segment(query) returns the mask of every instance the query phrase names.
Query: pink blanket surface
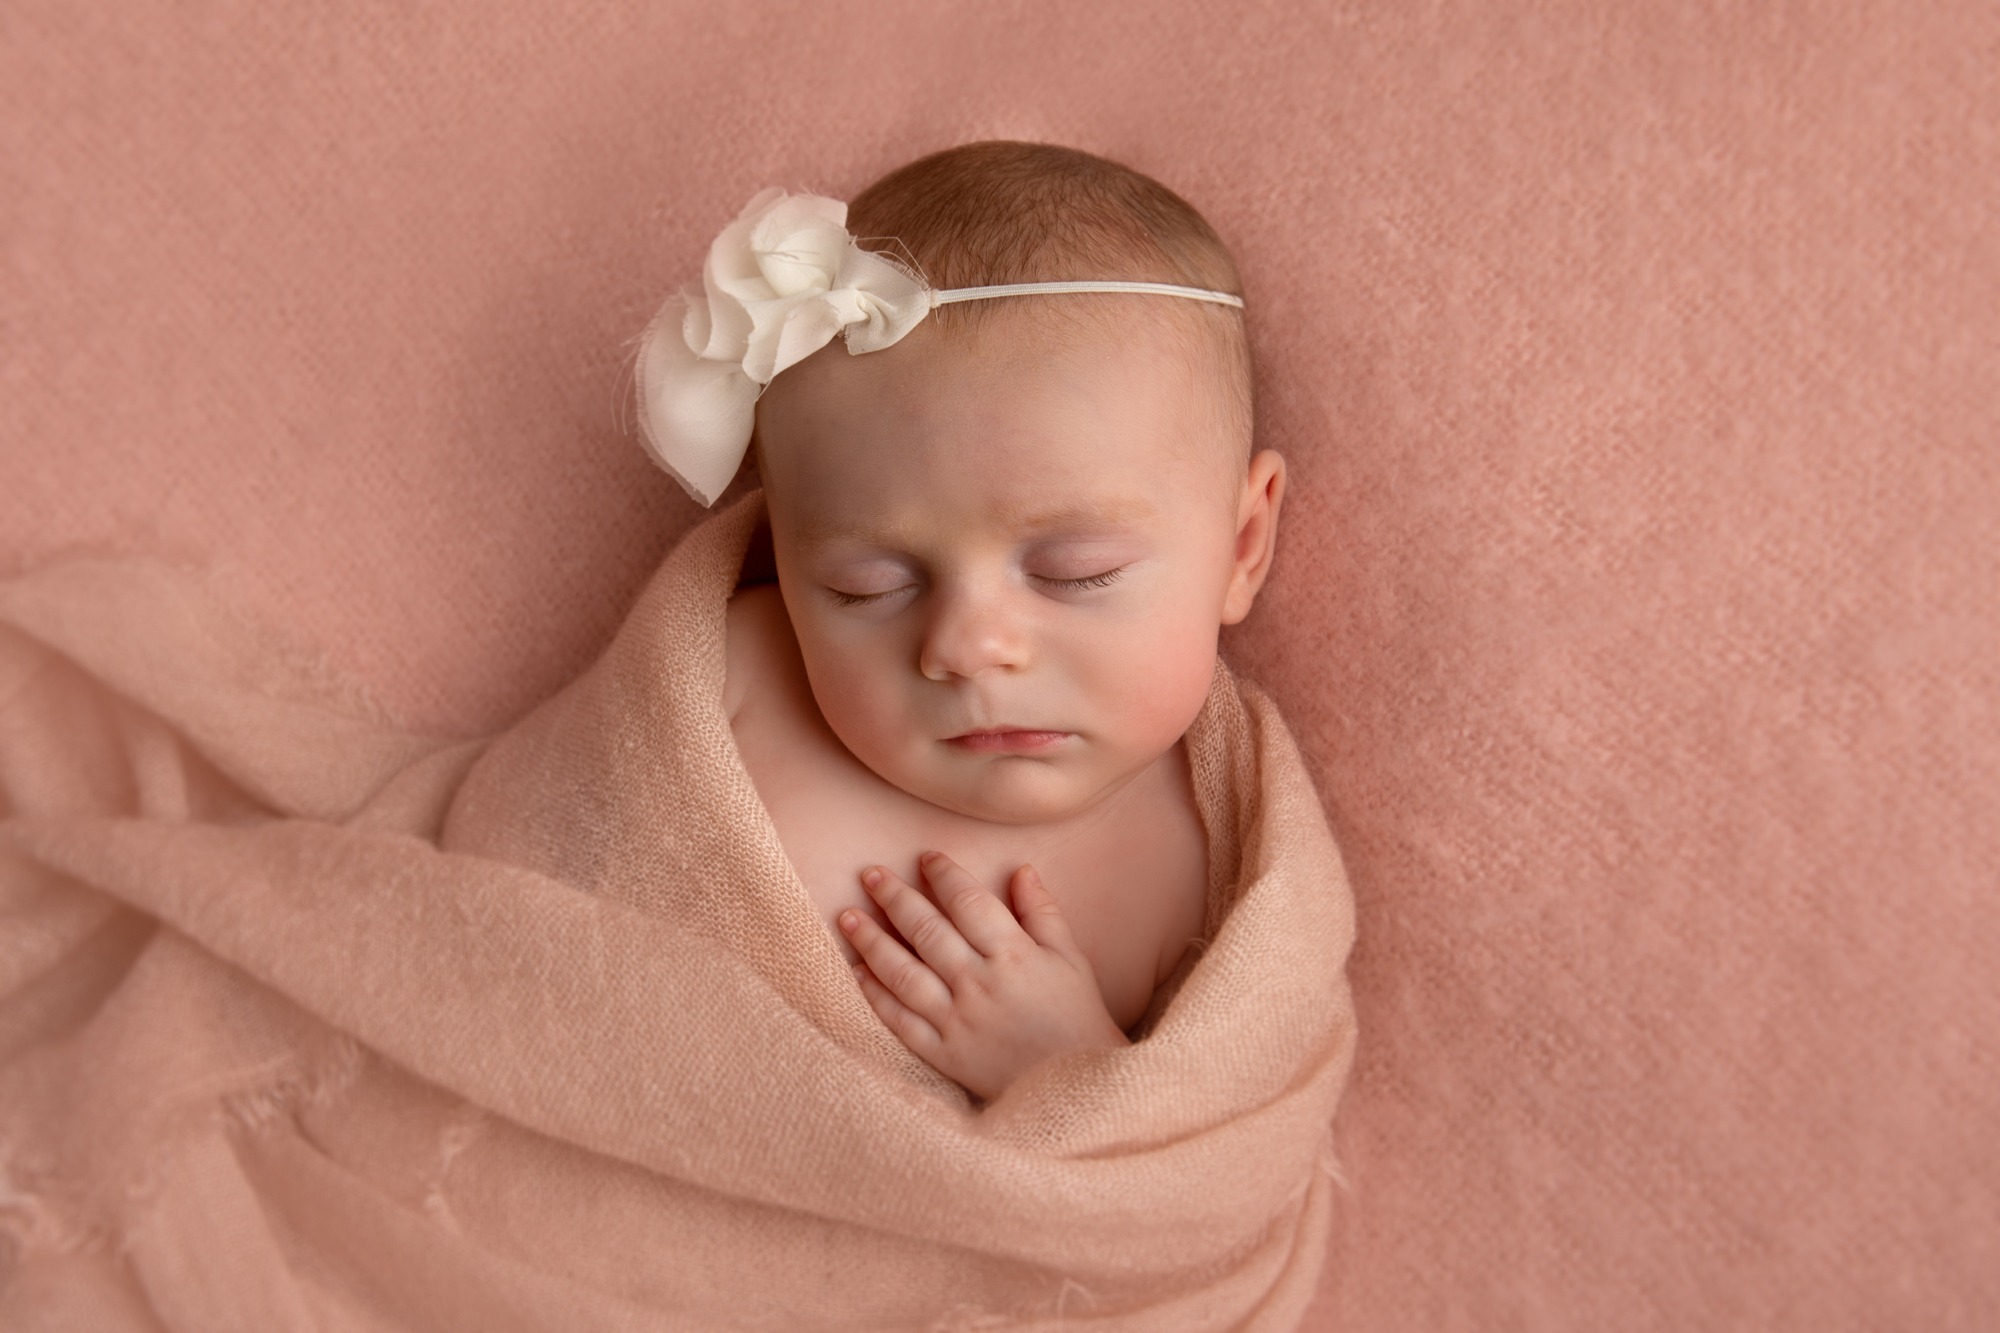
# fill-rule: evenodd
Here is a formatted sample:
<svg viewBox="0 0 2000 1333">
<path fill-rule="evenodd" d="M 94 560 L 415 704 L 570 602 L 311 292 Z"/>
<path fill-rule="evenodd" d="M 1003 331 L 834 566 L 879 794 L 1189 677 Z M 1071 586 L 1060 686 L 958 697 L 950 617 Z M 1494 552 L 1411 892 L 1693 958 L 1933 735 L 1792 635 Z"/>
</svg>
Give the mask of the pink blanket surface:
<svg viewBox="0 0 2000 1333">
<path fill-rule="evenodd" d="M 151 551 L 208 571 L 250 622 L 282 625 L 301 662 L 407 732 L 495 731 L 584 669 L 695 512 L 639 454 L 626 406 L 631 339 L 740 201 L 768 183 L 841 195 L 926 150 L 979 137 L 1050 138 L 1126 160 L 1187 194 L 1239 252 L 1260 368 L 1260 435 L 1294 467 L 1275 579 L 1226 654 L 1290 719 L 1349 861 L 1360 928 L 1351 970 L 1363 1042 L 1334 1136 L 1352 1191 L 1338 1203 L 1310 1328 L 1978 1328 L 2000 1323 L 2000 1072 L 1988 1049 L 2000 1022 L 2000 718 L 2000 483 L 1999 10 L 1981 0 L 1843 0 L 1807 7 L 1461 0 L 1425 5 L 735 4 L 326 11 L 231 3 L 152 9 L 13 0 L 0 25 L 0 539 L 13 569 L 84 551 Z"/>
</svg>

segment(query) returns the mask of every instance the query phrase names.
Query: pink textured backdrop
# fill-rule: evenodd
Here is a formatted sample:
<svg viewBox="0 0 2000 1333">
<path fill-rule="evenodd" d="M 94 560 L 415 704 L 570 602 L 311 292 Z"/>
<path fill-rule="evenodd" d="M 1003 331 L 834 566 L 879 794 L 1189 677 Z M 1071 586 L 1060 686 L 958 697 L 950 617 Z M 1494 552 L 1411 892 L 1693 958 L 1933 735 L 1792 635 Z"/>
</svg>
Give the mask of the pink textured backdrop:
<svg viewBox="0 0 2000 1333">
<path fill-rule="evenodd" d="M 1309 1328 L 1977 1328 L 2000 1322 L 1999 994 L 2000 588 L 2000 9 L 1986 2 L 1789 5 L 1494 3 L 1228 5 L 855 4 L 123 5 L 13 0 L 0 13 L 0 558 L 16 566 L 73 546 L 148 547 L 218 564 L 235 594 L 415 727 L 472 730 L 508 719 L 588 661 L 693 511 L 626 434 L 627 342 L 744 198 L 766 183 L 846 194 L 900 160 L 973 137 L 1047 138 L 1122 157 L 1187 194 L 1239 249 L 1261 358 L 1262 434 L 1296 469 L 1277 578 L 1230 653 L 1293 717 L 1348 855 L 1359 900 L 1361 1056 L 1337 1135 L 1352 1184 Z"/>
</svg>

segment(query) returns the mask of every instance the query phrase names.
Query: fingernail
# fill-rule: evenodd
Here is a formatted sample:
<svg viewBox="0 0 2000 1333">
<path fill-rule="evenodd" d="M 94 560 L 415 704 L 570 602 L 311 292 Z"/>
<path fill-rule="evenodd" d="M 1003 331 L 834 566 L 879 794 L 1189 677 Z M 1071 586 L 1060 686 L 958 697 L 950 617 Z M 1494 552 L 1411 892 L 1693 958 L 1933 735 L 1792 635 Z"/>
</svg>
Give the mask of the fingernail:
<svg viewBox="0 0 2000 1333">
<path fill-rule="evenodd" d="M 838 919 L 842 928 L 850 932 L 857 928 L 859 921 L 858 913 L 850 910 L 841 912 Z"/>
<path fill-rule="evenodd" d="M 861 877 L 864 884 L 871 888 L 877 887 L 882 879 L 882 871 L 872 868 L 863 872 Z"/>
</svg>

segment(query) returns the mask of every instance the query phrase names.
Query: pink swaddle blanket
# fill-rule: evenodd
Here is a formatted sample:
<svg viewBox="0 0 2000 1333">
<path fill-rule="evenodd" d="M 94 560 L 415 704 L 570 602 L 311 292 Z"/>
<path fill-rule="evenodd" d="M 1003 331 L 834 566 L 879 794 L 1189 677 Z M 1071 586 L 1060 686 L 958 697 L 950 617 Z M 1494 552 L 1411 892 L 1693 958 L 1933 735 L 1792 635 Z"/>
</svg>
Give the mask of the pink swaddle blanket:
<svg viewBox="0 0 2000 1333">
<path fill-rule="evenodd" d="M 594 667 L 513 728 L 459 743 L 404 735 L 329 697 L 215 611 L 197 579 L 156 566 L 67 563 L 0 586 L 0 1169 L 0 1218 L 14 1242 L 0 1291 L 0 1323 L 172 1329 L 826 1327 L 1292 1328 L 1311 1297 L 1325 1252 L 1334 1176 L 1328 1128 L 1356 1039 L 1344 973 L 1353 913 L 1339 857 L 1289 734 L 1266 698 L 1221 669 L 1188 744 L 1212 853 L 1208 941 L 1163 988 L 1134 1047 L 1050 1060 L 983 1109 L 900 1045 L 869 1009 L 806 895 L 737 756 L 721 703 L 724 609 L 762 503 L 754 496 L 702 524 L 669 557 Z"/>
</svg>

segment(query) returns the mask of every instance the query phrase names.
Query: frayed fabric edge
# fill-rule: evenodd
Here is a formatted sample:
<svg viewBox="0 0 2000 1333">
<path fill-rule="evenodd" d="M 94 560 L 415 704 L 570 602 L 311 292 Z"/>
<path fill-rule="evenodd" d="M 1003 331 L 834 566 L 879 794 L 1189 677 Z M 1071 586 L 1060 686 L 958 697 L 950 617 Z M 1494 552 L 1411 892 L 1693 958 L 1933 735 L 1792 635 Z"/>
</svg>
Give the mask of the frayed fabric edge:
<svg viewBox="0 0 2000 1333">
<path fill-rule="evenodd" d="M 218 1128 L 228 1135 L 259 1135 L 303 1109 L 326 1105 L 352 1085 L 366 1062 L 365 1048 L 344 1033 L 327 1043 L 319 1059 L 292 1059 L 269 1078 L 206 1103 L 168 1113 L 157 1133 L 164 1142 L 145 1157 L 145 1164 L 117 1187 L 124 1205 L 141 1205 L 154 1194 L 162 1164 L 202 1127 Z M 15 1268 L 35 1251 L 69 1255 L 124 1255 L 128 1228 L 95 1218 L 85 1190 L 13 1145 L 0 1145 L 0 1285 L 4 1285 Z"/>
</svg>

